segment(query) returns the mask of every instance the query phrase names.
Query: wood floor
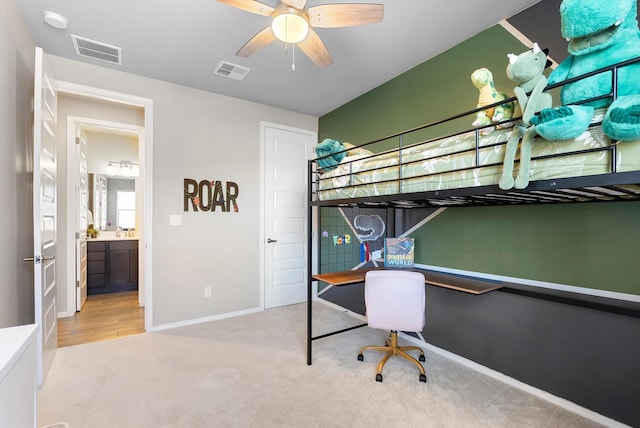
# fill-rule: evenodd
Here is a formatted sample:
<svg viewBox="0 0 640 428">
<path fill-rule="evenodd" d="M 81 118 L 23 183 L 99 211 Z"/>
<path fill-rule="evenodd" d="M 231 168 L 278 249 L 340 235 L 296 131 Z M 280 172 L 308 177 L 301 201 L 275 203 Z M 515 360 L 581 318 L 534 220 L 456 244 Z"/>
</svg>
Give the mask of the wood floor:
<svg viewBox="0 0 640 428">
<path fill-rule="evenodd" d="M 144 332 L 144 308 L 138 305 L 138 291 L 88 296 L 87 300 L 83 308 L 72 317 L 58 319 L 58 347 L 63 347 L 115 338 Z"/>
</svg>

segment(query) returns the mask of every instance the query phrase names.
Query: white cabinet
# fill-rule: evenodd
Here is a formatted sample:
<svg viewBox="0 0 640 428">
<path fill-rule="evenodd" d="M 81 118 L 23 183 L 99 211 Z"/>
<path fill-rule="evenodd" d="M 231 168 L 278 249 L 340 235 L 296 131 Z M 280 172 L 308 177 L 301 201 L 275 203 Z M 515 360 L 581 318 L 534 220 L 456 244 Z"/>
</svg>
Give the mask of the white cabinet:
<svg viewBox="0 0 640 428">
<path fill-rule="evenodd" d="M 0 427 L 37 427 L 36 408 L 36 375 L 37 367 L 36 352 L 37 324 L 20 326 L 0 329 Z"/>
</svg>

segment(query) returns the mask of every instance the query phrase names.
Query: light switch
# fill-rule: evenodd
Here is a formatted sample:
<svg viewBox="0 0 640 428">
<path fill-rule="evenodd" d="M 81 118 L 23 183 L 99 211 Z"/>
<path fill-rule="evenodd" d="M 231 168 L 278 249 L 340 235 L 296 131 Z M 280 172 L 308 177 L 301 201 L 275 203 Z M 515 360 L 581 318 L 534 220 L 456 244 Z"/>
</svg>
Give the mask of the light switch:
<svg viewBox="0 0 640 428">
<path fill-rule="evenodd" d="M 170 215 L 169 224 L 172 226 L 181 226 L 182 224 L 182 216 L 180 215 Z"/>
</svg>

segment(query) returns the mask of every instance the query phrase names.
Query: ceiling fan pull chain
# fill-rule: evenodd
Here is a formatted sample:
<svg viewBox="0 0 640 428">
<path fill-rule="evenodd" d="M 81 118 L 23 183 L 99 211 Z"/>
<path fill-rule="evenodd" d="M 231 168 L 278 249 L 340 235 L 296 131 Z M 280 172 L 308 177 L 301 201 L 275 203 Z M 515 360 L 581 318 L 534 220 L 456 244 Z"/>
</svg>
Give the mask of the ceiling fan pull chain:
<svg viewBox="0 0 640 428">
<path fill-rule="evenodd" d="M 295 71 L 295 43 L 292 47 L 292 71 Z"/>
</svg>

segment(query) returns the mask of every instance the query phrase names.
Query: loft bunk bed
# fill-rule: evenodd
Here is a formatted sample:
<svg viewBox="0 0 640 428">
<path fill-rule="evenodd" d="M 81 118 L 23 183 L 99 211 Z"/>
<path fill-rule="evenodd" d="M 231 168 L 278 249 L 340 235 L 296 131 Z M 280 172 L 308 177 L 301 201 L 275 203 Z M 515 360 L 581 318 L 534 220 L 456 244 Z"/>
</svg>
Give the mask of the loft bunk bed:
<svg viewBox="0 0 640 428">
<path fill-rule="evenodd" d="M 526 188 L 502 190 L 498 185 L 501 175 L 506 144 L 512 128 L 497 129 L 484 135 L 484 128 L 474 128 L 442 137 L 404 145 L 404 140 L 412 140 L 421 132 L 505 103 L 516 99 L 512 98 L 395 134 L 309 161 L 309 206 L 345 206 L 411 208 L 418 207 L 474 206 L 626 200 L 640 199 L 640 140 L 620 142 L 612 141 L 602 132 L 601 123 L 606 109 L 597 109 L 587 131 L 574 140 L 550 141 L 538 136 L 534 139 L 530 167 L 530 183 Z M 636 58 L 613 66 L 608 67 L 547 87 L 547 91 L 602 73 L 611 72 L 612 88 L 611 93 L 582 101 L 586 103 L 606 98 L 612 101 L 617 98 L 617 77 L 620 69 L 640 61 Z M 344 153 L 344 159 L 332 169 L 322 168 L 323 161 Z M 395 142 L 395 147 L 375 153 L 368 148 L 384 143 Z M 503 125 L 510 120 L 496 124 Z"/>
<path fill-rule="evenodd" d="M 308 165 L 308 194 L 309 238 L 312 234 L 313 207 L 347 207 L 400 209 L 537 204 L 640 200 L 640 140 L 619 142 L 610 140 L 600 129 L 606 108 L 596 110 L 590 125 L 582 135 L 572 140 L 550 141 L 538 136 L 533 141 L 529 183 L 526 188 L 504 190 L 499 187 L 506 145 L 512 128 L 503 125 L 517 121 L 519 117 L 497 123 L 498 129 L 488 133 L 482 128 L 471 128 L 461 132 L 415 142 L 420 132 L 517 100 L 513 98 L 463 113 L 311 160 Z M 504 283 L 499 287 L 502 291 L 640 317 L 640 305 L 636 302 L 613 301 L 588 295 L 576 296 L 553 290 L 538 291 L 518 284 Z M 611 93 L 584 100 L 582 104 L 604 99 L 614 101 L 617 97 L 618 71 L 624 67 L 640 62 L 639 57 L 549 86 L 544 91 L 550 91 L 564 85 L 602 73 L 611 73 Z M 312 331 L 312 282 L 322 279 L 322 275 L 311 275 L 313 265 L 309 256 L 308 269 L 307 327 L 307 364 L 311 365 L 312 341 L 366 326 L 362 324 L 313 337 Z M 323 168 L 324 161 L 341 153 L 345 157 L 331 168 Z M 394 141 L 394 147 L 375 152 L 368 149 Z M 427 283 L 438 284 L 425 273 Z M 309 239 L 308 254 L 312 253 L 311 239 Z"/>
</svg>

